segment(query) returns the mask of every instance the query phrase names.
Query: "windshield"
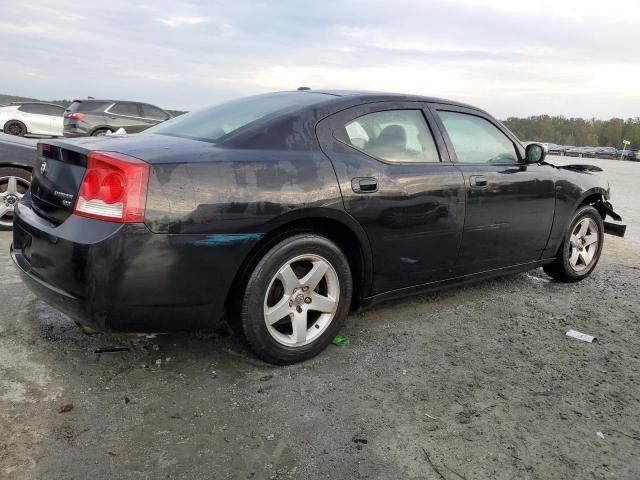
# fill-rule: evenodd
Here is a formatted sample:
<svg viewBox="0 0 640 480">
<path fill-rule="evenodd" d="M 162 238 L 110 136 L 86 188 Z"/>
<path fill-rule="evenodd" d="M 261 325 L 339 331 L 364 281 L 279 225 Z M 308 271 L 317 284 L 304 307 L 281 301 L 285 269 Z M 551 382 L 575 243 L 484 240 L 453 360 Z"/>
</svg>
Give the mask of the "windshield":
<svg viewBox="0 0 640 480">
<path fill-rule="evenodd" d="M 326 94 L 307 92 L 282 92 L 248 97 L 231 101 L 180 116 L 146 130 L 146 133 L 163 134 L 214 142 L 248 124 L 273 113 L 293 107 L 301 107 L 313 104 L 327 99 Z"/>
</svg>

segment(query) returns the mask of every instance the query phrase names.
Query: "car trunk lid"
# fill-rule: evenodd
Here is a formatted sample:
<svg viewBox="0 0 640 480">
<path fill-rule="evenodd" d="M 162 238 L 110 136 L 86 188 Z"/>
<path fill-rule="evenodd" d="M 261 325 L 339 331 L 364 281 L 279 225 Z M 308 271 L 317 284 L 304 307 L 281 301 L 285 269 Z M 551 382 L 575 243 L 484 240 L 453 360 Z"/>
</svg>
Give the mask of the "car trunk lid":
<svg viewBox="0 0 640 480">
<path fill-rule="evenodd" d="M 53 142 L 41 143 L 38 146 L 37 160 L 34 166 L 31 187 L 31 193 L 34 210 L 40 215 L 57 224 L 64 222 L 73 212 L 74 203 L 86 169 L 86 149 L 71 148 L 67 145 L 57 145 Z"/>
</svg>

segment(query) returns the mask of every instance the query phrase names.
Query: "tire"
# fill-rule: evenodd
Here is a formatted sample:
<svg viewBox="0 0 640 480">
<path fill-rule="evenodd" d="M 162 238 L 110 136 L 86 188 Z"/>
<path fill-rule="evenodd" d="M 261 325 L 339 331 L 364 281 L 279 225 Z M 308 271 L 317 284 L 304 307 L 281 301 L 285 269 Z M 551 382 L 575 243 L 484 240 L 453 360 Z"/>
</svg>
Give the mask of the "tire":
<svg viewBox="0 0 640 480">
<path fill-rule="evenodd" d="M 259 261 L 246 282 L 241 304 L 240 317 L 242 331 L 248 344 L 258 357 L 266 362 L 280 365 L 296 363 L 314 357 L 326 348 L 344 323 L 349 312 L 352 294 L 352 277 L 348 261 L 342 251 L 330 240 L 320 235 L 305 233 L 286 238 L 269 249 Z M 312 269 L 316 275 L 309 275 Z"/>
<path fill-rule="evenodd" d="M 111 132 L 113 131 L 107 128 L 100 128 L 98 129 L 97 129 L 91 133 L 91 136 L 103 136 L 107 134 L 107 132 Z"/>
<path fill-rule="evenodd" d="M 564 282 L 576 282 L 584 279 L 592 273 L 600 258 L 604 241 L 604 229 L 603 220 L 598 211 L 590 206 L 583 206 L 577 210 L 571 222 L 556 258 L 553 263 L 543 266 L 544 271 L 550 276 L 556 280 Z M 584 240 L 589 241 L 595 239 L 595 243 L 584 244 Z M 586 224 L 586 230 L 582 230 Z"/>
<path fill-rule="evenodd" d="M 29 187 L 31 180 L 31 175 L 29 171 L 13 167 L 0 167 L 0 231 L 12 230 L 14 205 L 20 200 Z"/>
<path fill-rule="evenodd" d="M 22 122 L 17 120 L 11 120 L 6 122 L 4 126 L 4 133 L 6 134 L 23 137 L 28 133 L 26 125 Z"/>
</svg>

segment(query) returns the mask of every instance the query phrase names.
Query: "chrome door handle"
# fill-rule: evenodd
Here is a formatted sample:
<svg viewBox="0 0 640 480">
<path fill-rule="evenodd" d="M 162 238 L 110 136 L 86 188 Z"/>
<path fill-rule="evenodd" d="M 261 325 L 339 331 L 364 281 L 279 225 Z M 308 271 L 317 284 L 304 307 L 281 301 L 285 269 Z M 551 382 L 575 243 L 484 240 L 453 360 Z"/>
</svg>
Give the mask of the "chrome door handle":
<svg viewBox="0 0 640 480">
<path fill-rule="evenodd" d="M 487 187 L 488 185 L 488 179 L 486 176 L 482 175 L 472 175 L 474 176 L 470 176 L 470 183 L 472 187 Z"/>
</svg>

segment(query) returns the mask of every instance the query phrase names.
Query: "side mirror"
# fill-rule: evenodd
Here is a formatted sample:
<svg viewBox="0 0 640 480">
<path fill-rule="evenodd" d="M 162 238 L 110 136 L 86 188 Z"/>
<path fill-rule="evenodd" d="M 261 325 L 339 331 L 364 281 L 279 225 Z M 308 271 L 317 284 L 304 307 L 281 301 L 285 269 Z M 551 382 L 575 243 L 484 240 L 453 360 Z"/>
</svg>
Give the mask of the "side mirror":
<svg viewBox="0 0 640 480">
<path fill-rule="evenodd" d="M 527 145 L 525 157 L 527 163 L 540 163 L 545 159 L 546 153 L 544 147 L 539 144 L 534 143 Z"/>
</svg>

